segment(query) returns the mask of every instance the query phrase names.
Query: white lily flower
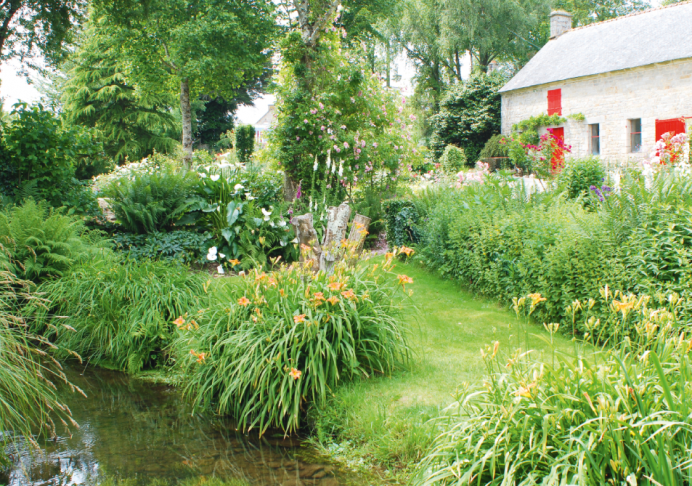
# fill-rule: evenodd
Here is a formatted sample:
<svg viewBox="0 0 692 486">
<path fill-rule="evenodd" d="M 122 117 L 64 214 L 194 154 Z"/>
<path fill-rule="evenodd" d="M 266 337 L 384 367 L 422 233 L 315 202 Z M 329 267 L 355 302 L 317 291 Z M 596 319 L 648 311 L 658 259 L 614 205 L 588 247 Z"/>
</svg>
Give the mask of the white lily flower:
<svg viewBox="0 0 692 486">
<path fill-rule="evenodd" d="M 207 256 L 206 256 L 208 260 L 213 261 L 215 261 L 217 258 L 217 247 L 212 247 L 210 248 L 209 248 Z"/>
<path fill-rule="evenodd" d="M 263 208 L 261 210 L 264 215 L 264 221 L 269 221 L 270 219 L 270 215 L 271 215 L 273 211 L 270 210 L 268 211 Z"/>
<path fill-rule="evenodd" d="M 207 176 L 207 174 L 205 173 L 198 173 L 201 178 L 206 178 Z"/>
<path fill-rule="evenodd" d="M 244 189 L 244 186 L 241 184 L 237 184 L 234 186 L 234 190 L 236 191 L 240 191 L 238 190 Z"/>
<path fill-rule="evenodd" d="M 275 227 L 275 223 L 272 221 L 270 221 L 270 225 L 271 227 Z"/>
<path fill-rule="evenodd" d="M 283 240 L 281 240 L 280 243 L 282 247 L 286 246 L 287 242 Z"/>
<path fill-rule="evenodd" d="M 295 244 L 299 243 L 299 239 L 296 237 L 295 239 L 290 242 L 295 243 L 297 243 Z"/>
<path fill-rule="evenodd" d="M 215 182 L 219 180 L 220 179 L 220 175 L 216 174 L 215 175 L 211 175 L 210 178 L 211 180 Z"/>
<path fill-rule="evenodd" d="M 286 221 L 282 219 L 282 220 L 279 221 L 278 224 L 279 227 L 285 227 L 286 225 Z"/>
<path fill-rule="evenodd" d="M 222 259 L 226 258 L 225 254 L 221 253 L 219 253 L 220 258 L 222 258 Z"/>
<path fill-rule="evenodd" d="M 219 274 L 223 274 L 225 273 L 224 270 L 223 265 L 219 265 L 217 268 L 217 270 Z"/>
</svg>

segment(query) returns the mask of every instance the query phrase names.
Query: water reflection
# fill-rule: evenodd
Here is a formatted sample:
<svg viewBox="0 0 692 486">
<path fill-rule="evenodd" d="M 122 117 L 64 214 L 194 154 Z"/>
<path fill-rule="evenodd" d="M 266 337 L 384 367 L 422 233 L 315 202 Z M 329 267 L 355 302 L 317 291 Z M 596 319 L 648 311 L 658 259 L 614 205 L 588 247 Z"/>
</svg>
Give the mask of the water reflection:
<svg viewBox="0 0 692 486">
<path fill-rule="evenodd" d="M 222 479 L 241 479 L 252 485 L 314 485 L 327 486 L 364 484 L 368 483 L 325 464 L 319 464 L 305 458 L 307 452 L 295 439 L 285 439 L 281 436 L 252 439 L 235 432 L 232 422 L 219 417 L 192 415 L 177 390 L 168 387 L 130 379 L 124 374 L 102 370 L 88 369 L 82 373 L 71 370 L 70 380 L 85 391 L 89 398 L 69 394 L 65 399 L 80 427 L 72 430 L 72 437 L 64 435 L 55 440 L 42 441 L 43 454 L 30 454 L 26 451 L 17 452 L 18 461 L 5 479 L 11 486 L 67 485 L 92 483 L 107 475 L 123 478 L 134 478 L 143 483 L 155 478 L 176 482 L 189 478 L 216 476 Z"/>
</svg>

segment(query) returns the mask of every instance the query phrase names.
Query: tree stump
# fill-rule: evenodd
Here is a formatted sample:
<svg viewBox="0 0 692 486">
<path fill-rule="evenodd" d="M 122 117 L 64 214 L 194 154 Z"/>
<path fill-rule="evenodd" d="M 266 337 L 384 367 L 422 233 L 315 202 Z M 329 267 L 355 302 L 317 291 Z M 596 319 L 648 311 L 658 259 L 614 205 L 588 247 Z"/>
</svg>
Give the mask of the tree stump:
<svg viewBox="0 0 692 486">
<path fill-rule="evenodd" d="M 348 240 L 351 242 L 356 242 L 355 248 L 357 253 L 362 252 L 363 247 L 368 231 L 369 226 L 371 222 L 371 218 L 358 214 L 354 218 Z"/>
<path fill-rule="evenodd" d="M 322 253 L 322 249 L 319 243 L 318 235 L 314 228 L 313 221 L 313 216 L 311 212 L 304 215 L 293 217 L 290 223 L 295 227 L 296 234 L 301 250 L 301 262 L 306 263 L 311 261 L 312 268 L 316 271 L 319 269 L 319 264 Z M 304 247 L 309 247 L 311 251 L 303 251 Z"/>
<path fill-rule="evenodd" d="M 351 207 L 345 202 L 338 207 L 330 207 L 328 210 L 328 222 L 322 244 L 323 251 L 320 260 L 320 270 L 331 273 L 333 267 L 337 257 L 337 250 L 342 240 L 346 238 L 346 233 L 351 213 Z"/>
</svg>

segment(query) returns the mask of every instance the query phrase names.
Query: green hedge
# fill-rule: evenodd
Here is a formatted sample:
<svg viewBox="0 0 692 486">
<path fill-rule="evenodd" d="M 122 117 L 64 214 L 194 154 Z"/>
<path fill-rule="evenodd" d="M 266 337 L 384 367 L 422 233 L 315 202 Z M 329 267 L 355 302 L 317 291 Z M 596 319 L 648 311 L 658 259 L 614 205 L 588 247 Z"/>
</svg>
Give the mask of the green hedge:
<svg viewBox="0 0 692 486">
<path fill-rule="evenodd" d="M 420 236 L 416 226 L 419 221 L 419 213 L 415 203 L 413 201 L 405 199 L 394 199 L 383 202 L 385 214 L 387 238 L 390 247 L 407 245 L 419 241 Z"/>
</svg>

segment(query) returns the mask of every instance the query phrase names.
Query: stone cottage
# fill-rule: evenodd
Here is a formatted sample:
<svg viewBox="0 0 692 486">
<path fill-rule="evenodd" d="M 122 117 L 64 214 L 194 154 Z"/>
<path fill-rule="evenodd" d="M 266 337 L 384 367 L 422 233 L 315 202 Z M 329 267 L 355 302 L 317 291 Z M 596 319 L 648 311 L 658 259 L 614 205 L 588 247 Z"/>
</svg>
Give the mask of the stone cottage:
<svg viewBox="0 0 692 486">
<path fill-rule="evenodd" d="M 565 123 L 554 127 L 554 133 L 572 147 L 572 155 L 580 157 L 591 154 L 611 159 L 624 160 L 648 155 L 653 144 L 666 132 L 682 133 L 692 122 L 692 1 L 650 10 L 587 26 L 573 29 L 571 15 L 563 11 L 553 11 L 550 18 L 551 40 L 502 89 L 502 134 L 509 134 L 516 123 L 540 114 L 557 114 L 566 118 Z"/>
</svg>

